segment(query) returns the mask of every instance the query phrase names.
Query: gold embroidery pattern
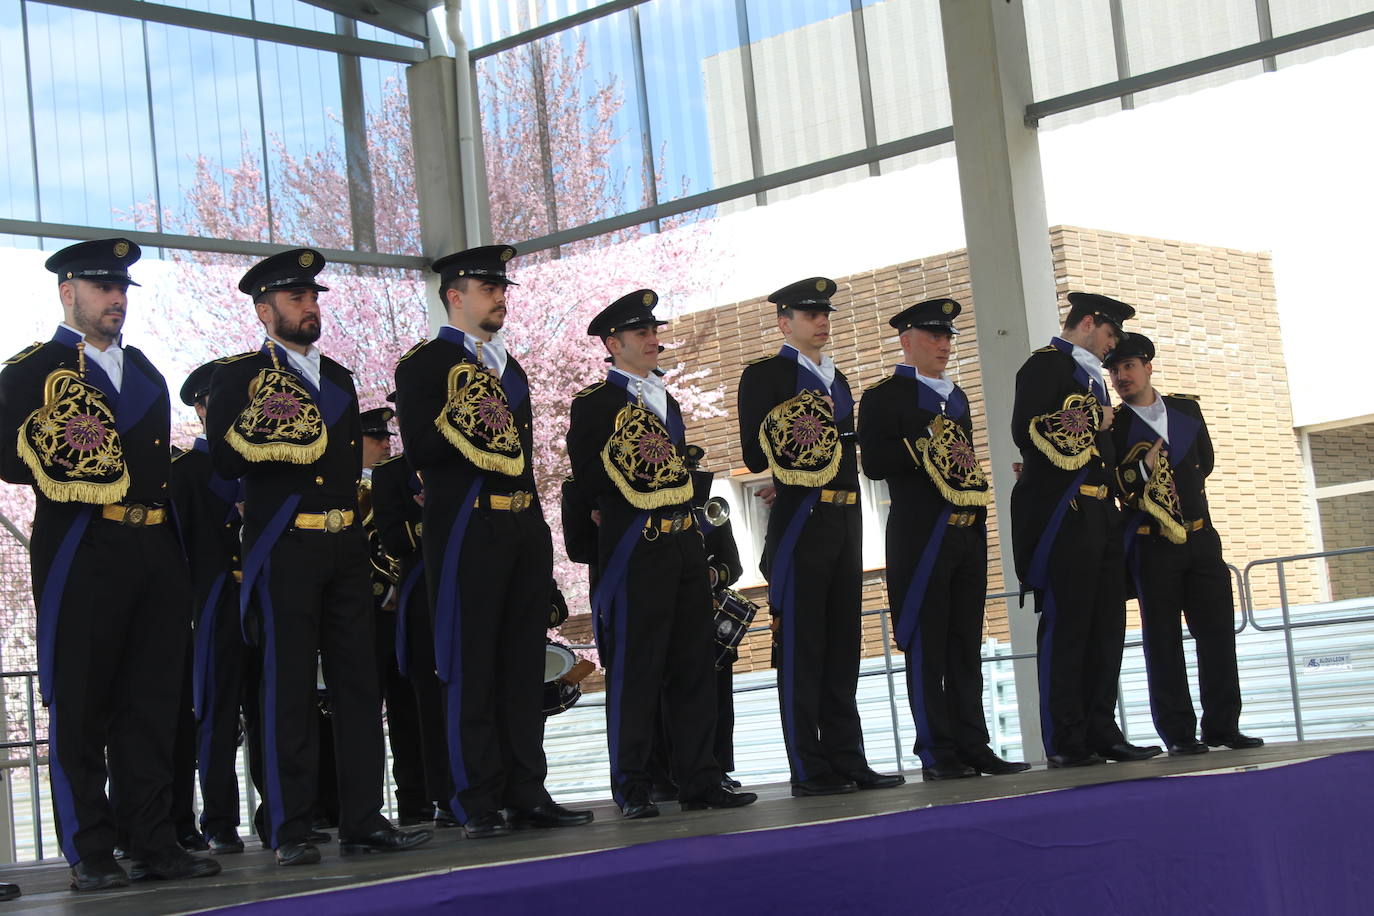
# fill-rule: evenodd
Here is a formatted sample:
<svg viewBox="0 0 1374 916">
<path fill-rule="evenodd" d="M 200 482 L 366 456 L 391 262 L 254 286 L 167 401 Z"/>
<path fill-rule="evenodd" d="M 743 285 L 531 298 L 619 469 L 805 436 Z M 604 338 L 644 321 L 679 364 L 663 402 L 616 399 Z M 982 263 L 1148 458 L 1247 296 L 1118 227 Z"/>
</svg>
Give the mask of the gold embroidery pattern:
<svg viewBox="0 0 1374 916">
<path fill-rule="evenodd" d="M 604 469 L 623 497 L 636 509 L 651 510 L 679 504 L 690 500 L 693 491 L 690 475 L 664 423 L 651 411 L 637 403 L 620 409 L 615 421 L 615 430 L 601 451 Z"/>
<path fill-rule="evenodd" d="M 769 411 L 760 427 L 759 441 L 776 479 L 788 485 L 815 487 L 823 486 L 834 478 L 841 460 L 841 451 L 832 408 L 817 392 L 807 389 Z"/>
<path fill-rule="evenodd" d="M 435 420 L 435 426 L 448 442 L 469 461 L 480 469 L 510 476 L 519 476 L 525 470 L 525 459 L 515 420 L 511 412 L 507 398 L 496 375 L 464 360 L 454 365 L 448 373 L 448 396 L 444 409 Z"/>
<path fill-rule="evenodd" d="M 255 462 L 266 461 L 281 461 L 296 464 L 309 464 L 319 459 L 327 449 L 328 435 L 319 410 L 312 397 L 295 376 L 276 368 L 261 370 L 249 385 L 250 402 L 231 425 L 226 435 L 226 441 L 247 460 Z"/>
<path fill-rule="evenodd" d="M 1078 470 L 1099 454 L 1094 440 L 1103 416 L 1102 408 L 1091 393 L 1073 393 L 1066 397 L 1060 410 L 1033 418 L 1028 432 L 1032 441 L 1052 464 L 1066 470 Z"/>
<path fill-rule="evenodd" d="M 943 497 L 956 506 L 987 506 L 989 499 L 989 487 L 987 478 L 965 429 L 945 415 L 938 415 L 929 427 L 930 437 L 917 440 L 916 446 L 921 456 L 921 464 Z"/>
<path fill-rule="evenodd" d="M 59 369 L 49 374 L 45 382 L 43 405 L 28 416 L 20 430 L 17 442 L 18 454 L 33 474 L 37 487 L 46 497 L 55 501 L 100 504 L 116 502 L 126 495 L 130 482 L 114 417 L 100 390 L 88 384 L 71 369 Z"/>
<path fill-rule="evenodd" d="M 1170 543 L 1181 544 L 1186 542 L 1187 530 L 1184 526 L 1179 498 L 1173 470 L 1163 450 L 1157 456 L 1155 466 L 1137 499 L 1127 500 L 1147 513 L 1157 524 L 1160 532 Z M 1142 460 L 1153 444 L 1149 442 L 1140 442 L 1131 448 L 1122 463 L 1132 465 Z"/>
</svg>

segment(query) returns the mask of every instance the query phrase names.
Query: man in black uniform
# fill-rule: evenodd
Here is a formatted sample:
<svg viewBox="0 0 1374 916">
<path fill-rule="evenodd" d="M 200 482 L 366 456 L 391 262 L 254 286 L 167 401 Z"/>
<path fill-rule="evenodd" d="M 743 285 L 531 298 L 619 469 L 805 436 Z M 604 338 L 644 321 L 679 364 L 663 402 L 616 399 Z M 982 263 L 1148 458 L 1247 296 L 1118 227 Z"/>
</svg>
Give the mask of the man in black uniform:
<svg viewBox="0 0 1374 916">
<path fill-rule="evenodd" d="M 76 890 L 126 886 L 130 879 L 200 877 L 220 872 L 218 863 L 182 851 L 171 818 L 174 730 L 180 703 L 189 627 L 190 586 L 186 563 L 168 512 L 170 402 L 166 381 L 139 350 L 123 345 L 121 333 L 127 308 L 128 266 L 140 258 L 140 247 L 125 239 L 106 239 L 70 245 L 49 258 L 45 266 L 56 274 L 65 319 L 51 340 L 31 346 L 8 361 L 0 377 L 0 476 L 11 483 L 32 485 L 36 501 L 30 552 L 38 623 L 39 687 L 49 714 L 50 775 L 57 833 Z M 129 874 L 113 858 L 117 828 L 128 834 Z"/>
<path fill-rule="evenodd" d="M 237 770 L 238 731 L 241 710 L 249 723 L 256 722 L 256 667 L 243 637 L 239 608 L 241 569 L 240 523 L 238 482 L 220 477 L 213 469 L 207 438 L 202 433 L 190 448 L 172 460 L 171 494 L 191 570 L 194 627 L 192 676 L 196 727 L 196 750 L 203 806 L 200 827 L 212 853 L 241 853 L 245 847 L 238 833 L 239 801 Z M 203 425 L 215 361 L 193 370 L 179 390 L 182 402 L 194 408 Z"/>
<path fill-rule="evenodd" d="M 743 459 L 752 472 L 772 469 L 773 485 L 763 494 L 771 503 L 761 569 L 769 582 L 769 610 L 780 619 L 779 700 L 794 796 L 827 795 L 900 786 L 905 780 L 902 776 L 877 774 L 867 764 L 856 697 L 861 646 L 862 530 L 854 424 L 854 401 L 845 376 L 822 351 L 829 341 L 834 280 L 817 276 L 788 285 L 770 295 L 785 342 L 778 354 L 748 364 L 739 382 L 738 407 Z"/>
<path fill-rule="evenodd" d="M 703 540 L 693 521 L 693 483 L 683 460 L 685 426 L 680 409 L 655 372 L 659 357 L 657 328 L 664 323 L 652 315 L 658 297 L 652 290 L 638 290 L 613 302 L 589 323 L 588 334 L 601 339 L 614 361 L 606 380 L 579 391 L 572 403 L 568 451 L 577 488 L 599 515 L 597 576 L 592 608 L 600 659 L 607 672 L 606 712 L 612 794 L 626 819 L 657 816 L 647 767 L 660 700 L 671 736 L 672 770 L 683 809 L 740 807 L 757 800 L 754 793 L 736 793 L 722 786 L 722 772 L 712 756 L 715 709 L 710 586 Z"/>
<path fill-rule="evenodd" d="M 316 789 L 317 731 L 313 716 L 317 662 L 321 657 L 330 689 L 340 802 L 340 849 L 342 854 L 409 849 L 430 839 L 430 831 L 398 831 L 380 813 L 384 760 L 366 540 L 357 516 L 357 485 L 361 463 L 361 433 L 357 398 L 350 372 L 312 346 L 320 335 L 319 292 L 327 290 L 314 279 L 325 263 L 318 251 L 299 248 L 270 257 L 251 268 L 240 281 L 239 290 L 250 295 L 268 334 L 261 350 L 222 360 L 213 377 L 206 424 L 215 468 L 225 479 L 241 478 L 244 489 L 242 610 L 252 595 L 263 652 L 262 713 L 269 837 L 280 866 L 318 863 L 320 850 L 309 840 Z"/>
<path fill-rule="evenodd" d="M 436 670 L 445 687 L 448 746 L 454 793 L 449 806 L 469 837 L 484 838 L 507 834 L 512 827 L 563 827 L 590 823 L 591 811 L 566 809 L 552 800 L 543 784 L 548 770 L 543 749 L 542 677 L 552 563 L 552 537 L 539 504 L 533 472 L 532 411 L 526 374 L 498 336 L 506 317 L 507 263 L 516 251 L 508 245 L 490 245 L 452 254 L 433 263 L 449 320 L 434 339 L 415 346 L 397 365 L 397 405 L 407 459 L 424 483 L 423 542 L 435 638 Z"/>
<path fill-rule="evenodd" d="M 430 621 L 422 548 L 422 489 L 420 480 L 401 453 L 382 461 L 373 469 L 371 495 L 376 529 L 384 550 L 399 563 L 394 643 L 396 669 L 409 685 L 416 708 L 426 802 L 425 820 L 433 820 L 438 827 L 458 826 L 449 809 L 448 799 L 452 796 L 443 710 L 442 685 L 435 673 L 433 630 Z"/>
<path fill-rule="evenodd" d="M 958 385 L 944 377 L 961 305 L 951 298 L 925 300 L 900 312 L 888 322 L 898 333 L 904 357 L 893 374 L 865 391 L 860 405 L 858 431 L 863 470 L 871 479 L 888 481 L 891 504 L 886 533 L 887 587 L 896 643 L 906 653 L 908 697 L 917 731 L 917 746 L 924 780 L 1011 774 L 1029 769 L 1028 763 L 1004 761 L 991 750 L 982 703 L 983 685 L 981 651 L 986 593 L 988 483 L 974 446 L 969 399 Z"/>
<path fill-rule="evenodd" d="M 1105 361 L 1116 390 L 1128 408 L 1113 426 L 1119 485 L 1128 510 L 1124 533 L 1126 565 L 1139 602 L 1153 720 L 1171 756 L 1204 753 L 1209 746 L 1260 747 L 1264 741 L 1239 731 L 1241 700 L 1236 659 L 1232 578 L 1223 558 L 1219 536 L 1212 524 L 1204 485 L 1214 466 L 1213 446 L 1197 398 L 1185 395 L 1161 396 L 1151 384 L 1156 346 L 1144 335 L 1132 333 Z M 1191 698 L 1182 643 L 1181 614 L 1196 642 L 1202 709 L 1202 741 L 1197 740 L 1197 719 Z"/>
<path fill-rule="evenodd" d="M 397 662 L 396 639 L 400 581 L 400 561 L 388 552 L 377 527 L 375 509 L 375 471 L 378 464 L 390 458 L 392 433 L 389 424 L 396 414 L 391 407 L 380 407 L 361 412 L 360 419 L 363 435 L 363 466 L 359 489 L 359 504 L 369 548 L 375 621 L 375 645 L 380 689 L 385 708 L 386 729 L 392 755 L 392 773 L 395 787 L 398 819 L 403 826 L 433 820 L 431 802 L 427 799 L 418 715 L 415 698 L 408 679 L 401 673 Z"/>
<path fill-rule="evenodd" d="M 1012 536 L 1016 567 L 1023 589 L 1033 589 L 1039 618 L 1037 642 L 1043 745 L 1051 768 L 1145 759 L 1162 752 L 1158 746 L 1140 747 L 1127 743 L 1114 717 L 1125 628 L 1125 597 L 1119 514 L 1111 497 L 1114 448 L 1109 434 L 1114 415 L 1101 373 L 1101 359 L 1125 336 L 1121 325 L 1135 314 L 1133 307 L 1101 295 L 1073 292 L 1062 334 L 1030 356 L 1017 373 L 1012 434 L 1022 456 L 1023 468 L 1011 495 Z"/>
</svg>

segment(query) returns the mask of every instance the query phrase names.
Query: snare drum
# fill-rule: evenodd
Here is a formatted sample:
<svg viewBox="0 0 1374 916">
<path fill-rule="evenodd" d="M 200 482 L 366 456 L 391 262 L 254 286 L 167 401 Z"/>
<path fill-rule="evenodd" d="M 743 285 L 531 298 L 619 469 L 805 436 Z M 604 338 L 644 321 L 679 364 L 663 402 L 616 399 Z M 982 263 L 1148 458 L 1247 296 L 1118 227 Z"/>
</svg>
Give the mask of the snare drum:
<svg viewBox="0 0 1374 916">
<path fill-rule="evenodd" d="M 728 588 L 720 588 L 715 594 L 714 640 L 716 645 L 716 660 L 715 667 L 719 670 L 731 665 L 738 657 L 738 646 L 752 624 L 759 606 L 738 592 Z"/>
<path fill-rule="evenodd" d="M 589 660 L 579 659 L 566 646 L 549 641 L 546 645 L 543 709 L 545 717 L 560 714 L 575 705 L 582 696 L 580 681 L 596 668 Z"/>
</svg>

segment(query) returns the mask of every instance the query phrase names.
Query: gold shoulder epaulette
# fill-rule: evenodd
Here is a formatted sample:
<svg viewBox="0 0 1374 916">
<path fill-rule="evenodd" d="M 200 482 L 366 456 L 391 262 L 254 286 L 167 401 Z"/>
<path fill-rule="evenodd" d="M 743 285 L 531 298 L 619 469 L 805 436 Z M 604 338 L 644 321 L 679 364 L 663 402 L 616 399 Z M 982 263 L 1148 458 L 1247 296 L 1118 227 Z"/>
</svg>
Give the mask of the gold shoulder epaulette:
<svg viewBox="0 0 1374 916">
<path fill-rule="evenodd" d="M 383 459 L 374 466 L 374 470 L 383 466 L 404 458 L 404 453 L 399 453 Z"/>
<path fill-rule="evenodd" d="M 255 355 L 261 351 L 253 350 L 220 358 L 214 361 L 217 365 L 222 364 L 229 364 Z"/>
<path fill-rule="evenodd" d="M 171 453 L 171 457 L 170 461 L 173 463 L 182 458 L 192 450 L 188 449 L 183 449 L 176 446 L 172 446 Z"/>
<path fill-rule="evenodd" d="M 1047 345 L 1032 351 L 1036 353 L 1056 352 L 1057 348 L 1052 345 Z"/>
<path fill-rule="evenodd" d="M 1185 399 L 1195 401 L 1200 401 L 1200 395 L 1181 393 L 1172 393 L 1168 396 L 1171 397 Z"/>
<path fill-rule="evenodd" d="M 751 365 L 767 361 L 775 358 L 778 354 L 771 354 L 746 361 L 746 365 Z"/>
<path fill-rule="evenodd" d="M 415 353 L 429 342 L 428 339 L 423 338 L 414 345 L 399 358 L 398 363 L 409 357 Z"/>
<path fill-rule="evenodd" d="M 19 362 L 33 353 L 43 345 L 43 341 L 35 341 L 34 343 L 23 349 L 4 362 L 5 365 L 11 365 Z"/>
<path fill-rule="evenodd" d="M 574 397 L 582 397 L 590 394 L 603 387 L 606 383 L 602 381 L 588 386 L 575 394 Z"/>
<path fill-rule="evenodd" d="M 871 385 L 863 389 L 865 392 L 873 390 L 879 387 L 893 378 L 893 375 L 889 375 L 884 377 Z"/>
</svg>

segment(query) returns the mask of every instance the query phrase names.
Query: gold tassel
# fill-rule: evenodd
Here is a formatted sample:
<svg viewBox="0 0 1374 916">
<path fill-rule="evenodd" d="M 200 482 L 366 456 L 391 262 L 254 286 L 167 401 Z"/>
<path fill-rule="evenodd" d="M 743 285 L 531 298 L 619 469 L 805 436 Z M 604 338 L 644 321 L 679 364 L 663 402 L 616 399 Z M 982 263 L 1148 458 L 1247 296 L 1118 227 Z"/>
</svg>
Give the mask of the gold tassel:
<svg viewBox="0 0 1374 916">
<path fill-rule="evenodd" d="M 826 466 L 811 471 L 782 468 L 775 462 L 767 436 L 761 426 L 759 434 L 759 443 L 768 459 L 773 476 L 781 483 L 793 486 L 810 487 L 822 487 L 833 479 L 837 472 L 842 459 L 842 448 L 836 447 L 830 460 Z"/>
<path fill-rule="evenodd" d="M 84 351 L 87 343 L 83 340 L 77 342 L 76 346 L 78 358 L 78 375 L 84 378 L 85 372 L 85 358 Z"/>
<path fill-rule="evenodd" d="M 523 451 L 513 456 L 500 455 L 484 451 L 478 448 L 446 421 L 447 406 L 444 410 L 433 422 L 446 441 L 459 451 L 462 456 L 475 466 L 483 470 L 513 477 L 521 476 L 525 468 L 525 458 Z"/>
<path fill-rule="evenodd" d="M 608 476 L 621 494 L 635 509 L 652 510 L 680 504 L 689 501 L 693 493 L 693 489 L 690 477 L 681 485 L 647 492 L 636 491 L 626 483 L 621 472 L 615 465 L 610 456 L 608 448 L 603 447 L 601 454 L 603 464 Z"/>
<path fill-rule="evenodd" d="M 1064 455 L 1042 436 L 1036 425 L 1037 418 L 1030 423 L 1029 432 L 1031 440 L 1046 458 L 1055 466 L 1065 470 L 1078 470 L 1085 466 L 1091 459 L 1099 454 L 1095 444 L 1073 455 Z"/>
<path fill-rule="evenodd" d="M 269 356 L 275 369 L 280 370 L 281 367 L 276 354 L 276 346 L 274 341 L 270 337 L 265 341 L 269 352 Z"/>
<path fill-rule="evenodd" d="M 130 478 L 126 468 L 117 480 L 105 483 L 85 481 L 57 481 L 47 475 L 42 463 L 24 436 L 20 435 L 17 440 L 17 450 L 21 459 L 33 474 L 36 486 L 48 499 L 58 502 L 73 502 L 100 505 L 117 502 L 126 497 L 130 482 Z"/>
<path fill-rule="evenodd" d="M 913 444 L 904 438 L 903 441 L 920 467 L 924 469 L 939 493 L 948 502 L 959 507 L 982 507 L 989 504 L 989 490 L 958 490 L 950 486 L 929 457 L 929 440 L 923 436 Z"/>
</svg>

